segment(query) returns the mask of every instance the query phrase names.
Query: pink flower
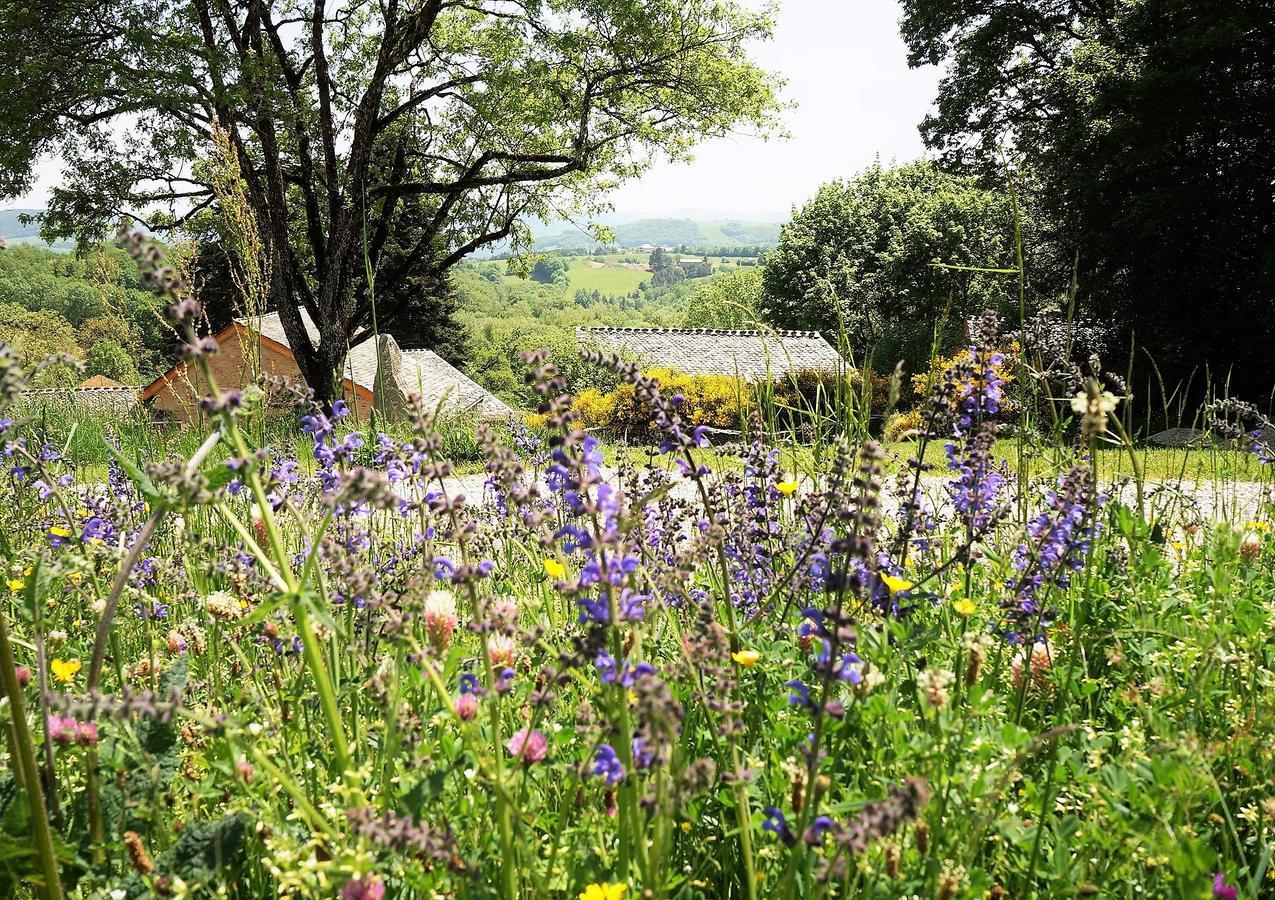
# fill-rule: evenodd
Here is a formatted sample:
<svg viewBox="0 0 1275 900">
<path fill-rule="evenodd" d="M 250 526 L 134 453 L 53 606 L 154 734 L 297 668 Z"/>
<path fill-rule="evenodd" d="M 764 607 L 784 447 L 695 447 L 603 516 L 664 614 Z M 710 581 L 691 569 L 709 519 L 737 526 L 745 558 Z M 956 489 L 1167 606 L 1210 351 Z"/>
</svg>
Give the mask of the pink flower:
<svg viewBox="0 0 1275 900">
<path fill-rule="evenodd" d="M 15 674 L 19 686 L 25 688 L 30 683 L 31 677 L 31 672 L 26 666 L 17 665 L 15 668 Z"/>
<path fill-rule="evenodd" d="M 368 876 L 364 878 L 352 878 L 347 881 L 340 892 L 340 900 L 382 900 L 385 895 L 385 885 L 380 879 L 374 876 Z"/>
<path fill-rule="evenodd" d="M 51 739 L 58 744 L 73 744 L 77 739 L 79 731 L 77 721 L 73 718 L 54 714 L 48 717 L 48 731 Z"/>
<path fill-rule="evenodd" d="M 98 730 L 96 724 L 92 722 L 80 722 L 77 727 L 77 739 L 78 743 L 87 746 L 95 745 L 99 739 Z"/>
<path fill-rule="evenodd" d="M 1217 900 L 1237 900 L 1238 894 L 1238 889 L 1234 886 L 1226 884 L 1225 874 L 1219 872 L 1215 874 L 1213 886 L 1213 897 Z"/>
<path fill-rule="evenodd" d="M 460 695 L 455 702 L 455 714 L 462 720 L 469 721 L 475 718 L 478 708 L 477 698 L 472 694 L 466 693 Z"/>
<path fill-rule="evenodd" d="M 513 734 L 506 745 L 510 754 L 527 766 L 543 761 L 547 754 L 547 737 L 540 732 L 524 728 Z"/>
<path fill-rule="evenodd" d="M 448 591 L 432 591 L 426 600 L 424 606 L 424 617 L 429 640 L 434 649 L 440 651 L 445 650 L 450 643 L 451 637 L 458 621 L 454 596 Z"/>
<path fill-rule="evenodd" d="M 487 651 L 493 666 L 512 666 L 514 661 L 516 646 L 515 640 L 510 636 L 499 633 L 493 633 L 488 636 L 487 643 Z"/>
</svg>

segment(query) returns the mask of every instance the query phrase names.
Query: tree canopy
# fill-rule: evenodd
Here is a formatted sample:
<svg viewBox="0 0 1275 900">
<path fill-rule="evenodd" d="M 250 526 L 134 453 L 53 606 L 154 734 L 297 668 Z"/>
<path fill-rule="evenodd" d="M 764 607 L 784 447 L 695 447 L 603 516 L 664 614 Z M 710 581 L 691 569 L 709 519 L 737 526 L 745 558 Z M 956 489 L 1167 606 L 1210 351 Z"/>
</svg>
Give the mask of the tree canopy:
<svg viewBox="0 0 1275 900">
<path fill-rule="evenodd" d="M 659 156 L 683 157 L 700 138 L 746 127 L 770 130 L 778 107 L 769 76 L 748 60 L 745 45 L 771 31 L 770 17 L 721 0 L 582 0 L 527 4 L 508 0 L 400 0 L 306 4 L 257 0 L 71 0 L 40 9 L 22 0 L 0 0 L 0 196 L 15 196 L 30 184 L 32 162 L 42 154 L 59 152 L 65 163 L 63 187 L 56 188 L 44 223 L 46 234 L 96 236 L 123 214 L 154 228 L 168 227 L 217 202 L 212 176 L 201 163 L 224 134 L 263 239 L 271 305 L 277 308 L 303 373 L 321 397 L 331 397 L 331 377 L 348 345 L 367 337 L 373 293 L 394 298 L 396 283 L 447 271 L 471 251 L 496 241 L 523 238 L 522 221 L 555 213 L 587 214 L 596 208 L 597 189 L 640 174 Z M 421 206 L 411 225 L 414 252 L 387 254 L 408 202 Z M 301 308 L 317 322 L 320 340 L 314 345 L 301 327 Z M 387 326 L 399 310 L 377 309 Z M 432 273 L 414 267 L 425 255 Z"/>
<path fill-rule="evenodd" d="M 874 350 L 879 365 L 903 359 L 912 364 L 920 363 L 929 351 L 934 325 L 951 299 L 950 321 L 958 327 L 963 317 L 985 307 L 1003 305 L 1015 285 L 1003 275 L 939 268 L 935 263 L 974 267 L 1006 267 L 1014 264 L 1013 211 L 1006 195 L 982 189 L 974 178 L 947 174 L 928 161 L 887 168 L 877 163 L 856 177 L 826 183 L 783 229 L 779 246 L 767 256 L 758 310 L 769 324 L 784 328 L 817 330 L 834 337 L 844 333 L 856 353 Z"/>
<path fill-rule="evenodd" d="M 1206 365 L 1220 378 L 1234 366 L 1233 384 L 1268 393 L 1275 370 L 1275 162 L 1275 7 L 1267 0 L 1028 0 L 999 4 L 963 0 L 904 0 L 901 27 L 913 65 L 948 63 L 933 113 L 922 126 L 927 142 L 954 168 L 998 175 L 1006 156 L 1018 164 L 1042 214 L 1043 237 L 1062 264 L 1054 274 L 1055 285 L 1070 280 L 1074 259 L 1080 309 L 1137 341 L 1169 378 L 1184 377 Z"/>
<path fill-rule="evenodd" d="M 747 329 L 756 327 L 762 284 L 762 274 L 760 268 L 753 267 L 740 269 L 713 279 L 699 287 L 689 298 L 683 327 L 692 328 Z"/>
</svg>

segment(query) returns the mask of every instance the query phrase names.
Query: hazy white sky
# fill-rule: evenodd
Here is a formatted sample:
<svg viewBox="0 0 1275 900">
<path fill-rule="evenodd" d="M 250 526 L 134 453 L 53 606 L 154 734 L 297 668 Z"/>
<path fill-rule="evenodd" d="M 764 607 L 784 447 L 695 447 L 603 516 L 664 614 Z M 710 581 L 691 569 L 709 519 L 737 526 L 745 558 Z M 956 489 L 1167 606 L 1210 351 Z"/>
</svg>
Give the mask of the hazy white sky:
<svg viewBox="0 0 1275 900">
<path fill-rule="evenodd" d="M 914 159 L 924 151 L 916 128 L 934 98 L 938 69 L 909 70 L 896 22 L 900 14 L 897 0 L 783 0 L 774 40 L 756 47 L 753 58 L 788 81 L 782 95 L 798 104 L 784 115 L 790 138 L 770 141 L 744 136 L 704 143 L 691 163 L 662 163 L 646 176 L 617 190 L 611 197 L 617 213 L 738 217 L 765 220 L 786 219 L 792 205 L 804 202 L 824 180 L 855 173 L 879 155 L 883 161 Z M 9 208 L 43 208 L 58 172 L 55 161 L 41 163 L 37 185 L 29 195 L 4 205 Z"/>
<path fill-rule="evenodd" d="M 857 172 L 879 155 L 883 162 L 913 160 L 924 151 L 917 128 L 935 96 L 940 70 L 934 67 L 910 71 L 896 22 L 901 14 L 897 0 L 783 0 L 774 40 L 756 47 L 754 58 L 766 69 L 780 73 L 787 81 L 783 97 L 798 104 L 784 115 L 790 138 L 771 141 L 742 137 L 705 143 L 697 149 L 695 160 L 688 164 L 662 164 L 640 181 L 623 186 L 611 196 L 617 212 L 722 212 L 771 219 L 778 215 L 785 219 L 793 203 L 801 204 L 825 181 Z"/>
</svg>

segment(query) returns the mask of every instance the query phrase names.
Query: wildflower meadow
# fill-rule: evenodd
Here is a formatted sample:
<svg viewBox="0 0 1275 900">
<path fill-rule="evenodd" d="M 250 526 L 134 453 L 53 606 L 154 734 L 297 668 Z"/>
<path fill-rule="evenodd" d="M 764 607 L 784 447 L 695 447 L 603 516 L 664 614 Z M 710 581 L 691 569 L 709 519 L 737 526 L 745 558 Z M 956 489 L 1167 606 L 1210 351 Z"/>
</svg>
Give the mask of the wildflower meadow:
<svg viewBox="0 0 1275 900">
<path fill-rule="evenodd" d="M 134 235 L 125 241 L 207 379 L 207 426 L 184 458 L 146 456 L 108 436 L 109 465 L 80 464 L 71 437 L 20 413 L 21 372 L 10 352 L 0 356 L 5 466 L 0 658 L 6 771 L 0 782 L 0 894 L 18 897 L 565 897 L 569 898 L 1024 897 L 1252 898 L 1275 894 L 1275 541 L 1267 502 L 1239 517 L 1219 516 L 1101 465 L 1127 447 L 1127 394 L 1112 378 L 1037 365 L 1026 325 L 983 316 L 970 325 L 966 350 L 931 376 L 910 451 L 886 450 L 851 401 L 807 432 L 758 408 L 731 448 L 682 415 L 682 400 L 631 361 L 592 352 L 586 362 L 612 370 L 648 411 L 657 442 L 645 461 L 615 455 L 581 423 L 555 364 L 543 351 L 525 355 L 528 382 L 542 401 L 537 425 L 479 426 L 482 489 L 464 496 L 433 410 L 414 406 L 410 431 L 359 426 L 343 401 L 304 405 L 291 437 L 255 427 L 267 388 L 219 389 L 207 364 L 217 343 L 196 333 L 197 305 L 156 246 Z M 1210 407 L 1216 429 L 1255 461 L 1268 494 L 1272 453 L 1247 406 L 1222 402 Z M 1013 459 L 991 452 L 1006 437 L 1017 441 Z"/>
</svg>

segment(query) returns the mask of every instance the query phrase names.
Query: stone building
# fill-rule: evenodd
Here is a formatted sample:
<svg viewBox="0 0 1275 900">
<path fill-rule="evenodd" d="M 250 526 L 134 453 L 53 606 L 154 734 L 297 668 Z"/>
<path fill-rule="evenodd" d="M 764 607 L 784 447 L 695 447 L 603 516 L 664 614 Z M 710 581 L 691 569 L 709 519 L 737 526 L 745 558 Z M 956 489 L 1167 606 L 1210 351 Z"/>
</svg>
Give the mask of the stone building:
<svg viewBox="0 0 1275 900">
<path fill-rule="evenodd" d="M 802 371 L 844 372 L 846 365 L 838 353 L 818 332 L 709 329 L 681 329 L 594 327 L 577 329 L 577 341 L 581 347 L 592 347 L 607 352 L 616 352 L 652 367 L 671 368 L 690 375 L 717 375 L 737 377 L 749 382 L 778 381 Z"/>
<path fill-rule="evenodd" d="M 420 394 L 428 408 L 443 410 L 446 414 L 479 419 L 499 419 L 515 414 L 510 407 L 430 350 L 402 350 L 391 335 L 382 335 L 359 343 L 348 352 L 342 371 L 342 388 L 349 407 L 361 419 L 366 419 L 374 407 L 391 418 L 402 413 L 408 394 Z M 300 380 L 300 373 L 277 312 L 250 319 L 237 319 L 215 336 L 221 350 L 210 359 L 214 378 L 222 388 L 243 387 L 252 382 L 255 371 Z M 174 421 L 191 422 L 199 420 L 198 398 L 206 393 L 202 377 L 195 368 L 182 361 L 142 390 L 142 399 L 161 415 Z M 302 320 L 313 341 L 318 341 L 318 332 L 307 314 L 302 310 Z"/>
</svg>

